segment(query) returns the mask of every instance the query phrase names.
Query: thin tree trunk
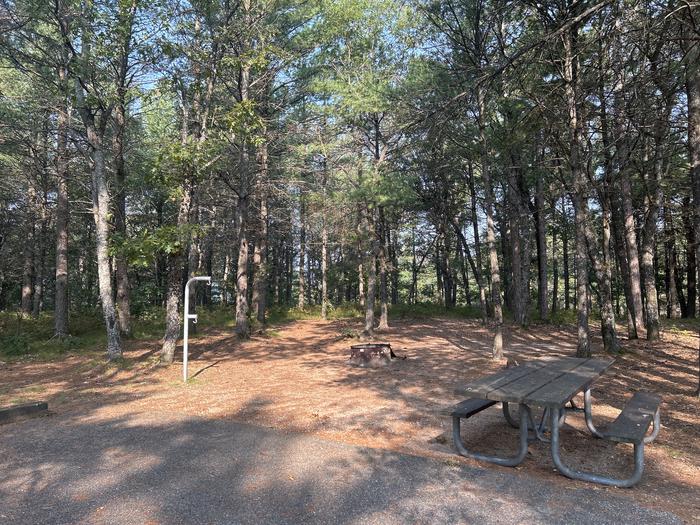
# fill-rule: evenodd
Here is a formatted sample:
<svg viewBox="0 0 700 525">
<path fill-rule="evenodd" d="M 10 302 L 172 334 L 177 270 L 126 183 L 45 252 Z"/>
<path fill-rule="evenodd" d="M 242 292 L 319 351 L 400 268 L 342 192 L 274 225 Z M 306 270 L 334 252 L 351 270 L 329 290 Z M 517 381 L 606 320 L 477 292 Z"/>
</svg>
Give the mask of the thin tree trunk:
<svg viewBox="0 0 700 525">
<path fill-rule="evenodd" d="M 70 124 L 70 107 L 66 96 L 59 108 L 57 118 L 57 134 L 56 167 L 57 172 L 56 187 L 56 209 L 55 213 L 56 221 L 55 289 L 54 308 L 54 335 L 59 338 L 65 338 L 69 335 L 68 316 L 68 235 L 70 211 L 70 205 L 68 189 L 68 131 Z M 67 75 L 66 68 L 62 66 L 59 70 L 59 78 L 61 85 L 65 86 Z"/>
<path fill-rule="evenodd" d="M 300 240 L 299 263 L 298 271 L 299 271 L 298 309 L 303 310 L 305 306 L 306 283 L 305 282 L 305 266 L 306 244 L 306 229 L 305 206 L 305 201 L 302 193 L 300 196 Z"/>
<path fill-rule="evenodd" d="M 109 215 L 112 208 L 105 171 L 104 153 L 102 138 L 92 126 L 88 126 L 88 140 L 92 149 L 92 159 L 93 163 L 92 174 L 93 214 L 96 229 L 95 233 L 98 273 L 98 280 L 100 297 L 107 334 L 107 355 L 110 360 L 120 358 L 122 354 L 119 322 L 113 297 L 109 249 L 109 240 L 110 232 Z"/>
<path fill-rule="evenodd" d="M 697 24 L 700 17 L 700 9 L 686 5 L 684 9 L 685 23 L 683 34 L 682 44 L 687 55 L 685 59 L 685 82 L 688 110 L 688 150 L 690 165 L 689 173 L 693 196 L 692 217 L 688 218 L 696 233 L 693 246 L 695 250 L 695 262 L 700 261 L 700 243 L 696 236 L 700 229 L 700 47 L 698 43 L 698 34 L 700 34 L 700 28 Z M 690 297 L 690 270 L 689 273 L 688 309 L 694 317 L 696 296 Z M 698 348 L 698 387 L 695 394 L 700 397 L 700 342 Z M 698 270 L 694 267 L 693 274 Z"/>
<path fill-rule="evenodd" d="M 570 275 L 569 252 L 569 246 L 568 242 L 569 238 L 568 231 L 568 219 L 564 202 L 564 198 L 562 198 L 562 215 L 563 219 L 562 238 L 563 260 L 564 299 L 564 306 L 565 310 L 569 310 L 571 304 L 570 297 Z"/>
<path fill-rule="evenodd" d="M 538 304 L 540 319 L 544 321 L 548 320 L 549 314 L 547 296 L 548 291 L 547 268 L 547 248 L 546 227 L 544 199 L 544 184 L 541 177 L 538 177 L 536 184 L 536 212 L 535 217 L 537 237 L 538 282 Z"/>
<path fill-rule="evenodd" d="M 27 192 L 27 203 L 25 217 L 25 224 L 23 256 L 23 272 L 21 294 L 21 312 L 28 316 L 32 311 L 32 303 L 34 272 L 34 263 L 35 253 L 34 253 L 36 229 L 36 215 L 35 211 L 36 201 L 36 191 L 31 182 Z"/>
<path fill-rule="evenodd" d="M 619 203 L 613 201 L 611 204 L 612 228 L 614 240 L 615 251 L 622 280 L 627 310 L 628 339 L 634 339 L 638 338 L 633 314 L 634 308 L 634 302 L 631 289 L 629 274 L 629 265 L 627 259 L 627 252 L 623 232 L 624 228 L 622 215 Z"/>
<path fill-rule="evenodd" d="M 179 307 L 183 284 L 183 267 L 185 263 L 185 254 L 181 251 L 169 255 L 166 300 L 166 326 L 160 358 L 161 362 L 168 364 L 172 363 L 180 330 L 180 320 Z M 182 198 L 178 207 L 177 225 L 179 229 L 188 224 L 192 200 L 193 186 L 191 182 L 186 180 L 183 186 Z M 184 238 L 180 240 L 182 247 L 187 245 L 188 239 Z"/>
<path fill-rule="evenodd" d="M 486 136 L 486 106 L 483 92 L 481 88 L 477 86 L 476 91 L 478 107 L 478 121 L 480 150 L 481 172 L 485 193 L 485 210 L 487 225 L 487 242 L 489 250 L 489 260 L 491 279 L 491 290 L 494 313 L 494 337 L 492 349 L 492 358 L 497 359 L 503 359 L 503 316 L 501 303 L 500 274 L 497 251 L 493 205 L 494 200 L 493 191 L 489 170 L 489 157 Z"/>
<path fill-rule="evenodd" d="M 556 226 L 552 230 L 552 302 L 551 311 L 552 315 L 557 313 L 559 305 L 559 275 L 558 266 Z"/>
<path fill-rule="evenodd" d="M 388 319 L 388 275 L 387 252 L 387 226 L 385 217 L 381 206 L 379 209 L 379 231 L 378 240 L 379 249 L 380 287 L 380 319 L 378 329 L 383 330 L 389 328 Z"/>
<path fill-rule="evenodd" d="M 644 226 L 644 233 L 642 245 L 642 264 L 643 280 L 646 299 L 646 322 L 647 340 L 660 340 L 660 327 L 658 301 L 654 265 L 654 256 L 656 248 L 656 234 L 658 215 L 662 197 L 662 193 L 660 184 L 662 168 L 661 152 L 657 150 L 661 147 L 658 143 L 654 169 L 654 179 L 651 183 L 647 215 Z"/>
<path fill-rule="evenodd" d="M 324 216 L 322 225 L 321 240 L 322 244 L 321 249 L 321 267 L 322 281 L 321 285 L 322 289 L 321 306 L 322 319 L 326 320 L 328 316 L 328 247 L 328 233 L 325 216 Z"/>
<path fill-rule="evenodd" d="M 326 320 L 328 317 L 328 231 L 325 209 L 327 205 L 326 201 L 327 169 L 326 160 L 324 157 L 323 165 L 322 182 L 323 202 L 324 210 L 322 218 L 321 245 L 321 311 L 322 319 Z"/>
<path fill-rule="evenodd" d="M 367 259 L 367 292 L 365 300 L 365 323 L 363 333 L 366 336 L 371 338 L 374 334 L 374 325 L 375 317 L 374 310 L 376 294 L 376 271 L 377 253 L 380 249 L 377 245 L 376 234 L 371 231 L 370 220 L 368 216 L 370 212 L 366 211 L 364 218 L 364 225 L 367 237 L 370 239 L 370 246 L 369 255 Z"/>
<path fill-rule="evenodd" d="M 564 52 L 564 72 L 565 88 L 568 116 L 569 138 L 569 163 L 573 185 L 573 190 L 572 194 L 575 214 L 575 249 L 577 301 L 577 326 L 578 332 L 577 357 L 590 357 L 589 300 L 587 232 L 588 213 L 587 196 L 587 179 L 581 159 L 582 135 L 582 122 L 579 114 L 578 41 L 578 26 L 575 24 L 563 34 Z"/>
<path fill-rule="evenodd" d="M 118 25 L 120 42 L 119 57 L 119 69 L 116 81 L 117 101 L 114 114 L 115 131 L 113 138 L 114 165 L 115 175 L 115 210 L 114 217 L 115 233 L 125 239 L 127 235 L 126 222 L 126 167 L 124 155 L 125 143 L 128 77 L 134 17 L 137 9 L 137 0 L 132 0 L 128 2 L 119 2 Z M 130 307 L 130 287 L 128 273 L 128 263 L 124 254 L 118 252 L 115 256 L 116 284 L 117 292 L 117 309 L 121 333 L 128 336 L 131 332 Z"/>
<path fill-rule="evenodd" d="M 618 163 L 620 194 L 622 205 L 623 233 L 625 241 L 627 261 L 629 268 L 629 279 L 633 310 L 632 314 L 634 321 L 636 334 L 639 335 L 644 328 L 643 309 L 640 272 L 639 251 L 637 240 L 636 230 L 632 199 L 632 194 L 629 171 L 623 167 L 625 160 L 619 160 L 627 157 L 626 148 L 620 147 L 621 151 L 617 152 Z M 622 145 L 626 141 L 619 137 L 626 132 L 620 129 L 623 125 L 618 123 L 618 140 Z M 621 120 L 620 115 L 616 119 Z M 618 106 L 622 102 L 617 102 Z M 617 112 L 622 111 L 617 108 Z"/>
<path fill-rule="evenodd" d="M 482 261 L 481 247 L 478 222 L 476 193 L 474 180 L 473 165 L 470 158 L 468 165 L 468 181 L 470 192 L 471 220 L 474 240 L 475 264 L 472 268 L 474 274 L 477 279 L 477 283 L 479 288 L 479 298 L 482 311 L 482 319 L 485 324 L 488 316 L 488 303 L 485 284 L 483 280 Z"/>
<path fill-rule="evenodd" d="M 239 234 L 238 257 L 236 281 L 236 309 L 235 313 L 236 323 L 235 331 L 238 336 L 246 339 L 249 335 L 248 310 L 248 264 L 249 250 L 247 230 L 248 224 L 248 200 L 250 198 L 246 195 L 241 195 L 238 200 L 237 215 L 238 213 Z"/>
<path fill-rule="evenodd" d="M 124 156 L 124 133 L 126 125 L 126 111 L 123 101 L 115 109 L 116 132 L 113 140 L 115 180 L 115 210 L 114 217 L 115 233 L 123 239 L 127 238 L 126 221 L 126 172 Z M 123 334 L 127 336 L 131 334 L 130 307 L 130 289 L 128 273 L 128 264 L 124 253 L 117 253 L 115 257 L 117 298 L 117 307 L 120 328 Z"/>
<path fill-rule="evenodd" d="M 39 214 L 39 229 L 37 237 L 34 274 L 35 278 L 34 283 L 32 317 L 38 317 L 43 307 L 45 270 L 46 247 L 47 213 L 47 206 L 44 191 L 43 196 L 38 204 Z"/>
<path fill-rule="evenodd" d="M 480 272 L 480 270 L 472 256 L 465 236 L 459 224 L 457 217 L 455 216 L 452 220 L 452 225 L 464 252 L 475 276 L 479 290 L 480 307 L 482 314 L 482 322 L 486 323 L 488 314 L 486 301 L 485 300 L 485 286 L 483 282 L 483 276 Z"/>
<path fill-rule="evenodd" d="M 676 283 L 678 277 L 676 273 L 677 265 L 677 254 L 675 242 L 675 230 L 673 222 L 672 212 L 668 202 L 663 206 L 663 216 L 665 243 L 665 279 L 667 299 L 666 302 L 666 312 L 668 318 L 676 318 L 680 317 L 680 312 L 678 295 Z"/>
<path fill-rule="evenodd" d="M 256 318 L 259 323 L 264 324 L 267 298 L 268 278 L 267 252 L 268 240 L 268 212 L 267 195 L 268 155 L 267 142 L 265 141 L 259 147 L 259 155 L 260 172 L 258 185 L 260 194 L 259 233 L 254 251 L 253 262 L 255 269 L 255 278 L 252 304 L 253 308 L 256 313 Z"/>
</svg>

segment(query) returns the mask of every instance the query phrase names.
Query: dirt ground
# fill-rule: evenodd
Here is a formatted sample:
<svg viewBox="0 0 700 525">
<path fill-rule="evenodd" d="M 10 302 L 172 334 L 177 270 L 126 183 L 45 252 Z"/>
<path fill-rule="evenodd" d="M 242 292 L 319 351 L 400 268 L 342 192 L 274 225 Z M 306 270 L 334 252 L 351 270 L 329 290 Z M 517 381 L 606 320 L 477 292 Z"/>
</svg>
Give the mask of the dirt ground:
<svg viewBox="0 0 700 525">
<path fill-rule="evenodd" d="M 453 392 L 457 386 L 501 367 L 490 360 L 490 332 L 477 321 L 453 319 L 396 320 L 377 340 L 390 342 L 397 354 L 408 357 L 383 368 L 360 368 L 347 365 L 348 349 L 356 341 L 343 336 L 360 327 L 356 321 L 296 321 L 241 343 L 227 330 L 211 330 L 191 344 L 190 383 L 182 384 L 180 362 L 166 368 L 157 365 L 158 342 L 130 342 L 121 365 L 106 364 L 100 359 L 83 355 L 50 362 L 28 361 L 1 364 L 0 407 L 37 399 L 47 400 L 52 413 L 70 413 L 84 422 L 158 414 L 164 422 L 177 414 L 230 419 L 298 432 L 310 433 L 329 440 L 386 449 L 453 462 L 479 463 L 455 455 L 449 440 L 449 419 L 439 415 L 440 409 L 460 400 Z M 661 413 L 662 429 L 656 441 L 646 448 L 646 467 L 642 481 L 634 489 L 598 488 L 655 508 L 673 511 L 689 523 L 700 522 L 700 400 L 690 395 L 696 386 L 698 335 L 676 330 L 666 332 L 661 342 L 651 345 L 643 341 L 623 342 L 626 353 L 594 386 L 594 421 L 601 423 L 614 417 L 634 390 L 645 389 L 660 393 L 664 400 Z M 580 414 L 569 415 L 562 431 L 563 456 L 572 467 L 623 476 L 632 468 L 632 446 L 592 439 Z M 506 328 L 505 353 L 521 361 L 548 355 L 574 355 L 576 338 L 572 329 L 535 325 L 527 329 Z M 517 432 L 507 426 L 497 405 L 467 421 L 463 428 L 466 443 L 479 450 L 506 453 L 516 449 Z M 531 443 L 527 460 L 517 468 L 525 482 L 530 475 L 571 486 L 591 486 L 556 474 L 545 443 Z M 595 341 L 594 355 L 603 356 L 599 341 Z M 484 468 L 505 468 L 481 463 Z"/>
</svg>

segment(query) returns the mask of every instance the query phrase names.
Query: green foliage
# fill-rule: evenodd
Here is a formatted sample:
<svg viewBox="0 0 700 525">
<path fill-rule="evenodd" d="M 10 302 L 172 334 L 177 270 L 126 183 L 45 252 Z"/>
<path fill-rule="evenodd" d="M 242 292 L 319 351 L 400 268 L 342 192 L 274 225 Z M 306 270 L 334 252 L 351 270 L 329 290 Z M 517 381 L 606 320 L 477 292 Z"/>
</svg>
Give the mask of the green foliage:
<svg viewBox="0 0 700 525">
<path fill-rule="evenodd" d="M 114 234 L 112 238 L 111 255 L 119 254 L 125 256 L 131 265 L 144 268 L 152 264 L 156 256 L 160 254 L 170 255 L 183 253 L 190 239 L 197 235 L 203 235 L 207 229 L 197 224 L 186 224 L 181 226 L 171 225 L 162 226 L 153 230 L 145 229 L 134 236 L 125 237 Z"/>
</svg>

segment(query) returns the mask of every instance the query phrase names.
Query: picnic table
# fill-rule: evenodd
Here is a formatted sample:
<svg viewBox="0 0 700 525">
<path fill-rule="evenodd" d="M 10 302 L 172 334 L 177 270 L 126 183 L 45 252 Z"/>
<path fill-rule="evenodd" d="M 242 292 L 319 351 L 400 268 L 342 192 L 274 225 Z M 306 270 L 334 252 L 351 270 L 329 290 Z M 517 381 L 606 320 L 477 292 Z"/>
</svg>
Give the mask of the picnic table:
<svg viewBox="0 0 700 525">
<path fill-rule="evenodd" d="M 506 466 L 516 466 L 525 459 L 529 441 L 536 440 L 548 443 L 551 449 L 551 456 L 558 471 L 567 477 L 616 486 L 632 486 L 638 482 L 642 474 L 644 444 L 652 441 L 659 432 L 659 398 L 653 394 L 641 393 L 636 394 L 617 419 L 604 430 L 597 429 L 593 423 L 592 414 L 591 386 L 613 363 L 613 359 L 603 359 L 561 357 L 537 360 L 482 377 L 456 390 L 457 394 L 470 396 L 449 413 L 453 418 L 453 436 L 456 448 L 461 455 Z M 573 398 L 580 392 L 584 393 L 584 415 L 587 427 L 595 437 L 634 444 L 635 468 L 633 475 L 625 479 L 614 479 L 603 475 L 575 470 L 564 464 L 560 454 L 560 428 L 568 411 L 581 411 L 573 403 Z M 520 429 L 519 449 L 517 455 L 506 458 L 470 451 L 464 446 L 460 434 L 460 419 L 468 417 L 500 401 L 504 415 L 510 425 Z M 540 421 L 536 422 L 533 417 L 533 406 L 542 409 Z M 515 419 L 510 411 L 510 404 L 519 406 L 519 419 Z M 646 433 L 653 419 L 653 433 L 647 437 Z"/>
</svg>

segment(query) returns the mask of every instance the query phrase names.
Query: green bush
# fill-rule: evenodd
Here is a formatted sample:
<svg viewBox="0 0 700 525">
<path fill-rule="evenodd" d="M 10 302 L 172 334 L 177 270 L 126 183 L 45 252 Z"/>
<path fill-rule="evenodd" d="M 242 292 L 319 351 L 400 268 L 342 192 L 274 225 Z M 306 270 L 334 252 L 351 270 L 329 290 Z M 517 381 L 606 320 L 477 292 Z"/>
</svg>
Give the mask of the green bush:
<svg viewBox="0 0 700 525">
<path fill-rule="evenodd" d="M 8 335 L 0 336 L 0 352 L 3 356 L 14 357 L 21 356 L 28 353 L 30 346 L 30 338 L 24 334 L 13 335 Z"/>
</svg>

